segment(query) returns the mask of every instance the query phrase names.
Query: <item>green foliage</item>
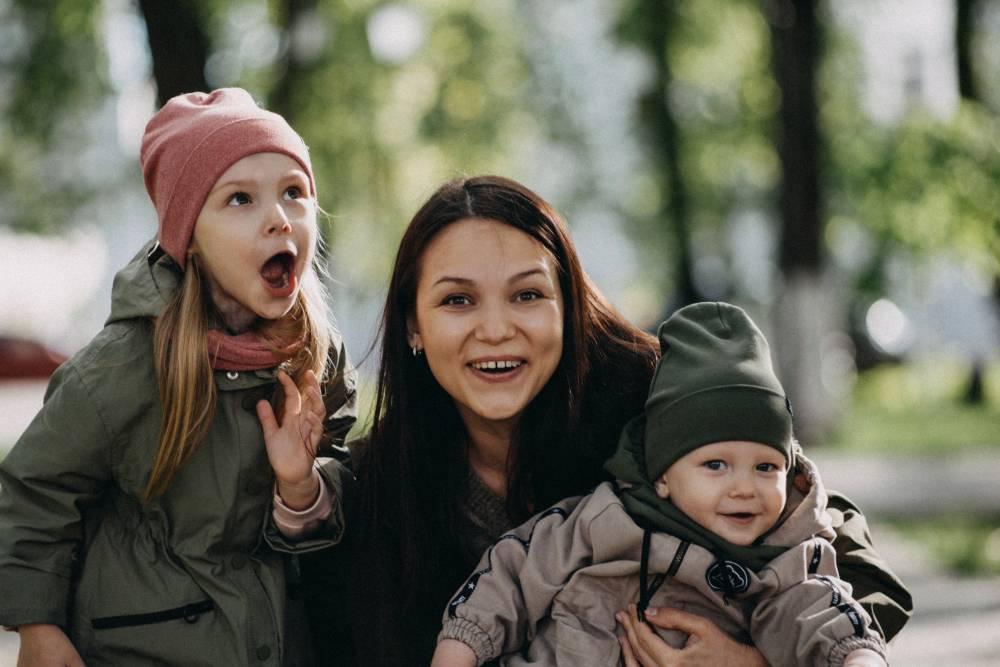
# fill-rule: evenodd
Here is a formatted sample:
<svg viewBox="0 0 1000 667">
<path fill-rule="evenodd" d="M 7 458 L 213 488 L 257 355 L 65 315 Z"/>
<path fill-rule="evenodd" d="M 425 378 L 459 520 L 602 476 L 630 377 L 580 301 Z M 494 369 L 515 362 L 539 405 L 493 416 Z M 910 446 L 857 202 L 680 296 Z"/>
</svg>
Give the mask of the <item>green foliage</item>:
<svg viewBox="0 0 1000 667">
<path fill-rule="evenodd" d="M 651 61 L 664 58 L 671 77 L 663 101 L 670 109 L 678 126 L 679 169 L 686 189 L 695 256 L 724 255 L 723 230 L 730 215 L 738 210 L 771 208 L 780 172 L 779 159 L 772 140 L 772 123 L 779 104 L 779 93 L 771 71 L 769 29 L 758 3 L 746 0 L 660 3 L 642 0 L 631 0 L 623 5 L 619 33 L 626 42 L 640 47 Z M 643 261 L 651 267 L 662 266 L 663 242 L 656 239 L 667 234 L 662 221 L 649 218 L 651 212 L 667 208 L 663 202 L 677 194 L 667 191 L 646 174 L 639 174 L 628 209 L 639 222 L 637 226 L 646 253 Z M 670 26 L 662 52 L 650 32 L 651 21 L 665 21 Z M 649 151 L 663 150 L 656 143 L 648 143 Z"/>
<path fill-rule="evenodd" d="M 868 231 L 879 249 L 868 272 L 880 272 L 890 247 L 918 255 L 930 255 L 947 248 L 994 275 L 1000 274 L 1000 191 L 995 187 L 1000 178 L 1000 119 L 981 105 L 965 101 L 951 118 L 935 118 L 916 106 L 896 124 L 877 124 L 867 117 L 861 108 L 858 89 L 844 81 L 860 81 L 860 69 L 853 55 L 853 46 L 844 34 L 835 39 L 835 55 L 828 59 L 824 70 L 822 119 L 827 139 L 831 223 L 830 234 L 839 226 L 859 224 Z M 880 281 L 878 275 L 867 275 L 868 285 L 877 291 Z"/>
<path fill-rule="evenodd" d="M 990 517 L 972 517 L 965 514 L 935 518 L 892 522 L 891 526 L 904 537 L 925 547 L 933 558 L 955 573 L 962 575 L 1000 575 L 1000 526 L 1000 516 Z"/>
<path fill-rule="evenodd" d="M 980 406 L 969 406 L 961 401 L 968 378 L 968 366 L 956 360 L 940 357 L 906 365 L 882 365 L 861 374 L 854 389 L 848 410 L 830 444 L 835 447 L 871 454 L 948 454 L 962 448 L 987 446 L 1000 447 L 997 425 L 1000 421 L 1000 363 L 995 362 L 985 370 L 984 377 L 986 403 Z"/>
<path fill-rule="evenodd" d="M 94 192 L 94 185 L 74 176 L 62 163 L 83 143 L 83 130 L 87 116 L 106 89 L 103 58 L 98 27 L 101 5 L 99 0 L 13 0 L 0 5 L 0 38 L 5 44 L 0 50 L 0 109 L 4 122 L 0 130 L 0 195 L 5 202 L 0 224 L 23 230 L 52 231 L 69 222 L 75 209 Z"/>
<path fill-rule="evenodd" d="M 373 292 L 381 292 L 402 229 L 422 199 L 444 180 L 464 173 L 509 172 L 511 137 L 523 120 L 526 68 L 518 47 L 517 21 L 510 2 L 468 3 L 451 0 L 430 0 L 407 4 L 420 16 L 425 32 L 421 47 L 401 62 L 379 62 L 372 53 L 368 32 L 373 14 L 384 5 L 373 0 L 319 0 L 316 19 L 327 29 L 326 45 L 320 54 L 301 69 L 291 86 L 283 90 L 288 99 L 276 100 L 311 146 L 322 205 L 333 214 L 338 266 L 335 273 L 354 286 L 368 285 Z"/>
</svg>

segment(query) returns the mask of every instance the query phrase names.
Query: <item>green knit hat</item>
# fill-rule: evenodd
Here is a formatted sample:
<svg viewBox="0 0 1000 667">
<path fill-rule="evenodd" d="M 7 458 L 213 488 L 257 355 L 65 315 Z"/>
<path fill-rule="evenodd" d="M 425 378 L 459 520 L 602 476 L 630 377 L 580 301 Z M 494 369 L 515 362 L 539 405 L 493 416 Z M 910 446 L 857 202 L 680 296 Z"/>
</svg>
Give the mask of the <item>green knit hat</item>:
<svg viewBox="0 0 1000 667">
<path fill-rule="evenodd" d="M 768 344 L 759 329 L 742 309 L 726 302 L 692 304 L 675 312 L 658 330 L 662 355 L 645 406 L 646 424 L 644 438 L 646 472 L 651 483 L 659 478 L 672 463 L 698 447 L 719 441 L 740 440 L 763 443 L 781 451 L 791 466 L 792 420 L 791 407 L 772 367 Z"/>
</svg>

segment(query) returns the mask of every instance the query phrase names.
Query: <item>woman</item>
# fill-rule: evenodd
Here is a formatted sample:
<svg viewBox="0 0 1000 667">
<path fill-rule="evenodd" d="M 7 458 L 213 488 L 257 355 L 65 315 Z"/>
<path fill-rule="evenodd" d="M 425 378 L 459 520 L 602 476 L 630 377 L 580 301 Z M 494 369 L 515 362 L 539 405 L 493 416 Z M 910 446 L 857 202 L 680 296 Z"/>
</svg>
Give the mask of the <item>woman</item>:
<svg viewBox="0 0 1000 667">
<path fill-rule="evenodd" d="M 484 551 L 500 534 L 563 497 L 584 493 L 605 477 L 601 466 L 616 445 L 622 425 L 641 410 L 658 353 L 655 339 L 630 324 L 607 303 L 584 273 L 564 222 L 546 202 L 522 185 L 496 176 L 453 180 L 436 191 L 414 217 L 401 240 L 383 315 L 381 360 L 372 431 L 357 450 L 357 486 L 346 490 L 347 547 L 314 554 L 307 561 L 314 634 L 320 641 L 320 654 L 335 662 L 344 658 L 345 646 L 353 639 L 353 662 L 368 665 L 429 664 L 443 608 Z M 881 591 L 874 614 L 898 631 L 910 598 L 884 565 L 873 560 L 861 570 L 879 582 L 858 592 Z M 757 664 L 761 656 L 710 628 L 701 628 L 696 638 L 703 655 L 737 664 Z M 847 547 L 873 557 L 861 515 L 849 524 L 861 537 Z M 854 584 L 850 557 L 843 564 L 843 576 Z"/>
</svg>

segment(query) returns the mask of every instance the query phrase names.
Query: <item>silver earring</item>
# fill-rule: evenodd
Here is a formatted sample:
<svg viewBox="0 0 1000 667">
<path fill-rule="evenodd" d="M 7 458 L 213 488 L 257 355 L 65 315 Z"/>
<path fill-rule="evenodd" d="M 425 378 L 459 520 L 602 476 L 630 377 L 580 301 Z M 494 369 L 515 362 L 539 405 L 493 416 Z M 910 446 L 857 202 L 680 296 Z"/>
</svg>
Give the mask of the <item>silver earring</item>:
<svg viewBox="0 0 1000 667">
<path fill-rule="evenodd" d="M 423 353 L 423 349 L 415 345 L 410 348 L 414 357 L 416 357 L 422 354 Z"/>
</svg>

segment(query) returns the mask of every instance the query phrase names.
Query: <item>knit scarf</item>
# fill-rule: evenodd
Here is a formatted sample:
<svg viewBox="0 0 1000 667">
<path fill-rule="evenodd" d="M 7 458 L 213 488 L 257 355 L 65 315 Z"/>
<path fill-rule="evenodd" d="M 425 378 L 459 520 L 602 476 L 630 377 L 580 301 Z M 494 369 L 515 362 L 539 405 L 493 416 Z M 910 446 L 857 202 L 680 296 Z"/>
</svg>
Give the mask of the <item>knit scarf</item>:
<svg viewBox="0 0 1000 667">
<path fill-rule="evenodd" d="M 745 546 L 732 544 L 694 521 L 680 510 L 670 500 L 659 497 L 646 474 L 643 449 L 644 417 L 640 416 L 630 421 L 623 430 L 617 451 L 605 464 L 605 469 L 628 486 L 620 491 L 620 496 L 627 512 L 641 527 L 664 532 L 702 547 L 714 554 L 717 560 L 732 560 L 759 572 L 769 562 L 787 550 L 784 546 L 761 544 L 766 535 L 760 537 L 753 545 Z"/>
<path fill-rule="evenodd" d="M 216 329 L 210 329 L 207 336 L 209 355 L 213 369 L 227 371 L 250 371 L 276 367 L 296 354 L 305 343 L 301 340 L 295 340 L 283 345 L 269 345 L 264 337 L 254 332 L 247 332 L 236 335 L 230 335 Z"/>
</svg>

